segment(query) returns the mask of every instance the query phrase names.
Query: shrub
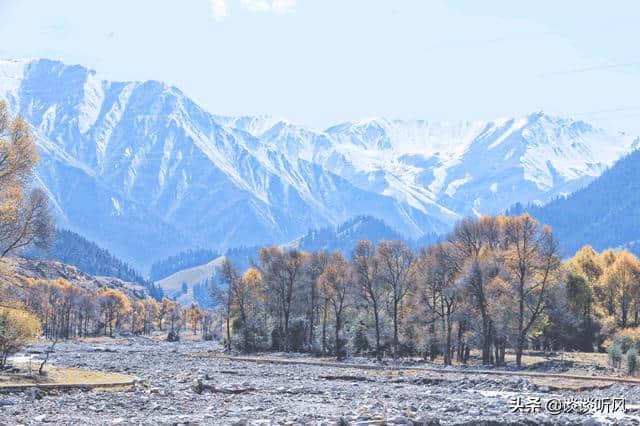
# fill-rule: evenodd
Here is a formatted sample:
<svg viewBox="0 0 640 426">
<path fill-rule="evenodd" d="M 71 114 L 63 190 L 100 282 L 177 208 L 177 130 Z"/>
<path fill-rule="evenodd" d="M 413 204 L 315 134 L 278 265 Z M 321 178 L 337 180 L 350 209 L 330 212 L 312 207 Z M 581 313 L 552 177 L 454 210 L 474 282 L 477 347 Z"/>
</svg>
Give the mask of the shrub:
<svg viewBox="0 0 640 426">
<path fill-rule="evenodd" d="M 304 348 L 304 343 L 307 327 L 306 322 L 302 319 L 295 319 L 290 322 L 289 327 L 288 352 L 301 352 Z M 284 330 L 277 327 L 271 331 L 271 348 L 274 350 L 285 350 L 285 341 Z"/>
<path fill-rule="evenodd" d="M 626 354 L 626 365 L 628 374 L 631 376 L 635 375 L 638 369 L 639 364 L 638 366 L 639 361 L 638 356 L 638 352 L 635 348 L 631 348 Z"/>
<path fill-rule="evenodd" d="M 365 322 L 361 319 L 354 325 L 353 336 L 353 346 L 355 354 L 363 354 L 370 349 L 370 347 L 367 336 L 367 327 Z"/>
<path fill-rule="evenodd" d="M 271 349 L 274 350 L 282 350 L 284 346 L 283 332 L 282 331 L 279 327 L 274 327 L 271 333 Z"/>
<path fill-rule="evenodd" d="M 607 350 L 612 367 L 617 368 L 619 367 L 622 359 L 623 353 L 620 346 L 617 344 L 611 344 Z"/>
<path fill-rule="evenodd" d="M 303 319 L 295 319 L 289 326 L 289 352 L 299 352 L 303 351 L 307 327 L 307 322 Z"/>
<path fill-rule="evenodd" d="M 9 355 L 16 352 L 31 339 L 35 338 L 40 331 L 40 323 L 36 316 L 22 309 L 1 307 L 0 310 L 0 369 L 4 368 Z"/>
<path fill-rule="evenodd" d="M 623 353 L 628 352 L 631 348 L 640 349 L 640 330 L 639 326 L 634 328 L 627 328 L 620 331 L 615 334 L 613 338 L 613 343 L 619 346 Z"/>
</svg>

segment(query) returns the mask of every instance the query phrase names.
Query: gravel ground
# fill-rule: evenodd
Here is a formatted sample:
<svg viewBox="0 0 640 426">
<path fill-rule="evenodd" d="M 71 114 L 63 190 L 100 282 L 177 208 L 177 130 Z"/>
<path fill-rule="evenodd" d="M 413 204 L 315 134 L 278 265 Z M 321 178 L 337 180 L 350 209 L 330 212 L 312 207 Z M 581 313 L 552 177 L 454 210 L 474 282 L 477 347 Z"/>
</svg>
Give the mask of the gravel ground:
<svg viewBox="0 0 640 426">
<path fill-rule="evenodd" d="M 345 424 L 361 425 L 370 424 L 532 425 L 543 424 L 640 424 L 640 387 L 620 384 L 604 389 L 581 392 L 551 392 L 519 377 L 374 371 L 332 367 L 275 364 L 235 361 L 213 356 L 220 346 L 211 342 L 190 342 L 170 343 L 135 337 L 116 342 L 98 343 L 59 343 L 50 361 L 54 365 L 116 372 L 135 376 L 141 381 L 132 390 L 124 392 L 85 392 L 79 391 L 40 393 L 31 391 L 0 395 L 0 424 L 12 425 L 55 424 L 92 425 L 133 424 L 156 425 L 188 424 L 192 425 Z M 613 414 L 583 414 L 571 413 L 552 415 L 545 407 L 548 400 L 568 400 L 572 398 L 625 398 L 627 411 Z M 528 407 L 542 406 L 537 413 L 512 412 L 511 405 L 519 396 Z M 26 351 L 39 351 L 43 347 L 33 346 Z"/>
</svg>

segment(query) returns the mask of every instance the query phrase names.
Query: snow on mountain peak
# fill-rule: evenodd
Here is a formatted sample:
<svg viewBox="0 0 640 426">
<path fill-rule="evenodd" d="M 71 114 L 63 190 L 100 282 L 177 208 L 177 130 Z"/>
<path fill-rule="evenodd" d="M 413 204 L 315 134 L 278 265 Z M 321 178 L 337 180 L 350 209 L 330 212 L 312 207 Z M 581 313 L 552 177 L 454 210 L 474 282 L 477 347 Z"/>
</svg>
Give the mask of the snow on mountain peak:
<svg viewBox="0 0 640 426">
<path fill-rule="evenodd" d="M 610 134 L 587 123 L 537 112 L 521 117 L 457 123 L 372 118 L 339 124 L 320 132 L 273 116 L 222 117 L 208 113 L 177 89 L 160 82 L 115 82 L 102 79 L 95 71 L 50 60 L 0 61 L 0 98 L 4 98 L 36 128 L 44 155 L 39 176 L 70 226 L 110 248 L 123 250 L 130 235 L 118 235 L 119 227 L 153 235 L 163 226 L 172 252 L 178 243 L 223 249 L 230 246 L 277 243 L 302 235 L 310 228 L 335 225 L 360 214 L 380 218 L 400 232 L 414 238 L 430 232 L 444 232 L 462 215 L 496 213 L 518 202 L 542 201 L 579 189 L 636 146 L 628 135 Z M 88 200 L 105 208 L 105 231 L 111 240 L 87 228 Z M 69 188 L 74 188 L 74 204 L 69 204 Z"/>
</svg>

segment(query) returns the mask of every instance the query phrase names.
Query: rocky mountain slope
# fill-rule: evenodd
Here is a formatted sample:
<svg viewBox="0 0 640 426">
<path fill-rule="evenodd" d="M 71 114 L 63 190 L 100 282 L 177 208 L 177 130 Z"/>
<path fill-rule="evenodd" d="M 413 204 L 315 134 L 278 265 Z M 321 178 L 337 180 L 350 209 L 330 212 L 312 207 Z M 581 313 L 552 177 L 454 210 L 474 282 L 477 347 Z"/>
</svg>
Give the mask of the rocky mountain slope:
<svg viewBox="0 0 640 426">
<path fill-rule="evenodd" d="M 195 246 L 221 250 L 242 245 L 277 244 L 302 236 L 309 230 L 337 225 L 356 216 L 367 215 L 380 219 L 405 238 L 417 239 L 426 234 L 446 232 L 460 216 L 498 212 L 517 202 L 544 202 L 560 194 L 570 193 L 593 180 L 618 158 L 632 150 L 632 138 L 619 134 L 610 134 L 586 123 L 540 113 L 494 121 L 455 124 L 375 119 L 344 123 L 321 132 L 268 117 L 220 117 L 205 111 L 176 88 L 157 82 L 115 82 L 102 79 L 95 71 L 50 60 L 0 61 L 0 96 L 35 127 L 42 155 L 38 180 L 48 191 L 61 225 L 82 234 L 137 267 L 146 268 L 153 261 Z"/>
<path fill-rule="evenodd" d="M 117 278 L 101 276 L 92 276 L 85 273 L 73 266 L 59 262 L 53 261 L 20 257 L 10 257 L 2 260 L 3 266 L 8 265 L 16 278 L 20 279 L 51 280 L 64 279 L 75 285 L 90 291 L 94 292 L 101 288 L 113 288 L 123 292 L 133 299 L 145 299 L 150 296 L 148 288 L 143 285 L 127 282 Z"/>
</svg>

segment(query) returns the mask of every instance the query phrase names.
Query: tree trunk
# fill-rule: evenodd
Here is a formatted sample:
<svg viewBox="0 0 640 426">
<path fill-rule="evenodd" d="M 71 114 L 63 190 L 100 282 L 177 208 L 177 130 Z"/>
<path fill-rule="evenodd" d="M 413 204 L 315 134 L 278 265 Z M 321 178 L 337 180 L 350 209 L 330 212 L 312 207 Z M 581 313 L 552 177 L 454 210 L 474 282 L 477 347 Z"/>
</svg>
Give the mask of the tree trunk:
<svg viewBox="0 0 640 426">
<path fill-rule="evenodd" d="M 323 308 L 323 313 L 322 334 L 322 355 L 326 354 L 326 329 L 327 315 L 327 311 L 326 302 Z"/>
<path fill-rule="evenodd" d="M 336 359 L 339 360 L 341 359 L 340 342 L 339 336 L 340 324 L 340 314 L 336 313 L 336 317 L 335 336 L 335 345 Z"/>
<path fill-rule="evenodd" d="M 245 352 L 249 352 L 248 339 L 249 341 L 249 333 L 246 316 L 244 309 L 241 310 L 242 315 L 241 316 L 242 320 L 243 332 L 243 349 Z"/>
<path fill-rule="evenodd" d="M 518 327 L 518 333 L 516 353 L 516 365 L 521 368 L 522 354 L 524 342 L 524 332 L 525 334 L 524 325 L 524 285 L 521 281 L 520 288 L 519 306 Z"/>
<path fill-rule="evenodd" d="M 627 326 L 628 314 L 628 302 L 626 296 L 623 296 L 623 298 L 621 302 L 621 324 L 624 329 Z"/>
<path fill-rule="evenodd" d="M 491 364 L 491 328 L 489 319 L 487 314 L 483 309 L 482 314 L 482 332 L 483 336 L 482 349 L 482 359 L 483 365 L 487 365 Z"/>
<path fill-rule="evenodd" d="M 518 336 L 517 342 L 516 355 L 516 363 L 518 367 L 520 367 L 522 363 L 522 357 L 524 342 L 521 336 Z"/>
<path fill-rule="evenodd" d="M 452 365 L 452 355 L 451 357 L 452 350 L 451 345 L 452 347 L 452 325 L 450 319 L 451 319 L 449 314 L 447 314 L 446 327 L 446 341 L 444 355 L 444 365 Z"/>
<path fill-rule="evenodd" d="M 312 279 L 311 284 L 311 304 L 309 312 L 310 312 L 309 323 L 309 346 L 311 350 L 313 350 L 314 340 L 314 322 L 316 298 L 315 291 L 315 283 Z"/>
<path fill-rule="evenodd" d="M 458 362 L 462 362 L 462 357 L 464 348 L 463 347 L 463 343 L 462 339 L 463 335 L 463 329 L 459 321 L 458 320 L 457 344 L 457 360 Z"/>
<path fill-rule="evenodd" d="M 228 314 L 227 316 L 226 321 L 226 325 L 227 343 L 227 351 L 230 351 L 231 349 L 230 329 L 230 319 Z M 173 324 L 172 326 L 172 331 L 173 329 Z"/>
<path fill-rule="evenodd" d="M 398 305 L 397 300 L 394 300 L 393 316 L 394 324 L 394 337 L 393 341 L 394 349 L 394 359 L 398 359 L 398 328 L 397 311 Z"/>
<path fill-rule="evenodd" d="M 289 312 L 287 309 L 284 314 L 284 352 L 288 352 L 289 350 Z"/>
<path fill-rule="evenodd" d="M 379 316 L 377 304 L 376 302 L 373 303 L 374 313 L 375 324 L 376 340 L 376 357 L 379 362 L 382 358 L 381 356 L 380 343 L 380 337 Z"/>
</svg>

